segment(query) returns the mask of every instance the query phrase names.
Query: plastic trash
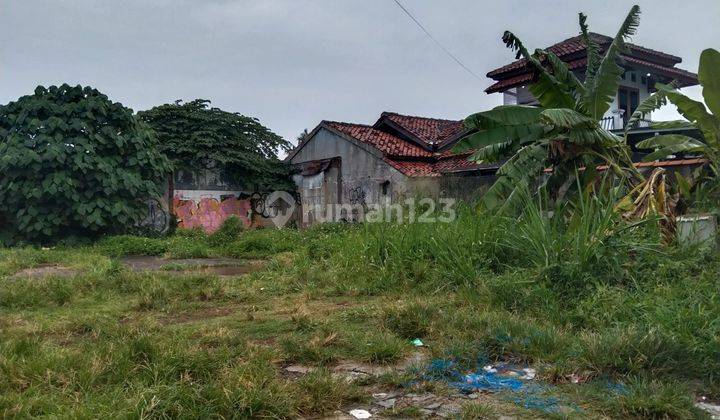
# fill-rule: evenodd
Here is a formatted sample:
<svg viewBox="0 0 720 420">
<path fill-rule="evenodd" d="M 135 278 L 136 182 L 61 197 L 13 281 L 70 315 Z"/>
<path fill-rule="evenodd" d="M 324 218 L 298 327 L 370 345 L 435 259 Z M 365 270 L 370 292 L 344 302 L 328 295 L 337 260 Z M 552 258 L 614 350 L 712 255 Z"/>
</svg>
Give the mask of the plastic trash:
<svg viewBox="0 0 720 420">
<path fill-rule="evenodd" d="M 412 341 L 411 343 L 416 347 L 420 347 L 424 346 L 424 343 L 420 340 L 422 339 L 417 338 L 413 340 Z"/>
<path fill-rule="evenodd" d="M 360 409 L 354 409 L 349 412 L 349 414 L 355 418 L 360 419 L 366 419 L 372 417 L 372 414 L 367 411 L 368 410 Z"/>
<path fill-rule="evenodd" d="M 536 376 L 536 370 L 531 368 L 526 368 L 522 370 L 524 374 L 521 378 L 524 379 L 531 380 L 535 378 Z"/>
<path fill-rule="evenodd" d="M 494 373 L 487 372 L 487 373 L 466 374 L 462 383 L 454 384 L 456 387 L 470 391 L 475 390 L 500 391 L 507 390 L 518 391 L 524 386 L 521 380 L 499 376 Z"/>
</svg>

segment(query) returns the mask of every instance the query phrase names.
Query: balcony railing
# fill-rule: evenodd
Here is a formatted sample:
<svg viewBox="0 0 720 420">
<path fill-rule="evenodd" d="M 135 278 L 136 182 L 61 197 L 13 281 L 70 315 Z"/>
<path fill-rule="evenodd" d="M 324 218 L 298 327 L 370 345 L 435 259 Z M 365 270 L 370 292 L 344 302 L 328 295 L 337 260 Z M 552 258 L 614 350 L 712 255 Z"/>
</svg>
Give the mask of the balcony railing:
<svg viewBox="0 0 720 420">
<path fill-rule="evenodd" d="M 610 115 L 612 116 L 605 117 L 600 120 L 600 124 L 603 129 L 608 130 L 623 130 L 627 128 L 625 119 L 620 115 Z M 632 124 L 631 129 L 644 128 L 650 127 L 653 121 L 642 119 L 637 121 Z"/>
<path fill-rule="evenodd" d="M 613 116 L 608 116 L 610 117 L 605 117 L 600 120 L 600 124 L 603 129 L 608 130 L 613 130 L 615 129 L 614 125 L 615 119 Z"/>
</svg>

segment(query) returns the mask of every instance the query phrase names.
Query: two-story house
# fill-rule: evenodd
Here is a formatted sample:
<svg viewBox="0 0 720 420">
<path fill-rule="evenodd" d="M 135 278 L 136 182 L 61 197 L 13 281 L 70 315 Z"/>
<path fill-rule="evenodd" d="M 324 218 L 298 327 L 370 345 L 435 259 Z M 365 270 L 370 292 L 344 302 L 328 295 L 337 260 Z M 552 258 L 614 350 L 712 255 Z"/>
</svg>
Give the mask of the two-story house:
<svg viewBox="0 0 720 420">
<path fill-rule="evenodd" d="M 622 55 L 621 65 L 625 68 L 621 83 L 613 103 L 600 124 L 606 129 L 614 131 L 623 131 L 629 118 L 641 102 L 652 93 L 657 82 L 666 83 L 675 82 L 679 88 L 698 85 L 697 74 L 675 67 L 682 62 L 681 58 L 667 53 L 628 43 L 628 52 Z M 495 82 L 485 90 L 489 94 L 499 92 L 503 94 L 503 104 L 538 104 L 528 89 L 533 80 L 533 69 L 524 58 L 486 73 Z M 549 46 L 546 50 L 555 53 L 579 79 L 583 80 L 587 63 L 587 49 L 579 35 Z M 612 38 L 601 34 L 591 33 L 591 38 L 599 45 L 602 54 L 612 42 Z M 643 121 L 632 129 L 641 131 L 649 126 L 649 117 L 647 121 Z"/>
</svg>

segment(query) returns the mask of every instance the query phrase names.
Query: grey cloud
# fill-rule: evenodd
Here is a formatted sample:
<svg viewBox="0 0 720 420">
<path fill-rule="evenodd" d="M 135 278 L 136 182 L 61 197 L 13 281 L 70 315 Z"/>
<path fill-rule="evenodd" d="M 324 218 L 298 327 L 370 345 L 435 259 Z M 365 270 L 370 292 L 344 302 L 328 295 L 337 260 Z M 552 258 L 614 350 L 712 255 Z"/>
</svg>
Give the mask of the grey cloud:
<svg viewBox="0 0 720 420">
<path fill-rule="evenodd" d="M 270 129 L 291 140 L 304 128 L 311 128 L 323 118 L 371 123 L 383 110 L 456 119 L 501 103 L 500 95 L 486 95 L 483 90 L 491 81 L 477 81 L 446 56 L 389 0 L 340 1 L 278 0 L 3 0 L 0 6 L 0 102 L 5 103 L 32 91 L 37 84 L 77 83 L 93 85 L 136 111 L 178 99 L 208 98 L 219 107 L 260 118 Z M 577 33 L 577 11 L 589 13 L 592 30 L 612 34 L 632 3 L 624 1 L 507 1 L 503 2 L 404 0 L 405 5 L 456 55 L 480 75 L 513 59 L 499 39 L 504 29 L 514 30 L 530 47 L 542 47 Z M 720 2 L 714 0 L 682 2 L 642 0 L 643 17 L 636 43 L 682 56 L 684 69 L 696 70 L 700 51 L 706 47 L 720 48 Z M 672 109 L 662 112 L 662 116 L 673 117 Z"/>
</svg>

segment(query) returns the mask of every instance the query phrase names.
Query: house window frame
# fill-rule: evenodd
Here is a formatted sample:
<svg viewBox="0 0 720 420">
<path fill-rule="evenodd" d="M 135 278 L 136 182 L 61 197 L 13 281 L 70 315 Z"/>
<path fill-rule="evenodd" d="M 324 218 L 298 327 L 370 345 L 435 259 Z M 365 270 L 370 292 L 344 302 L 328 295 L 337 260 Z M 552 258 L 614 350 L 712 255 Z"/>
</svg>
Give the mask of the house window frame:
<svg viewBox="0 0 720 420">
<path fill-rule="evenodd" d="M 623 117 L 623 126 L 626 125 L 632 113 L 636 110 L 639 105 L 640 99 L 640 89 L 636 87 L 622 85 L 618 87 L 617 98 L 617 110 L 624 110 Z M 630 95 L 632 91 L 637 94 L 637 103 L 634 110 L 630 111 L 631 105 Z M 621 90 L 626 91 L 626 108 L 621 107 L 620 94 Z"/>
</svg>

